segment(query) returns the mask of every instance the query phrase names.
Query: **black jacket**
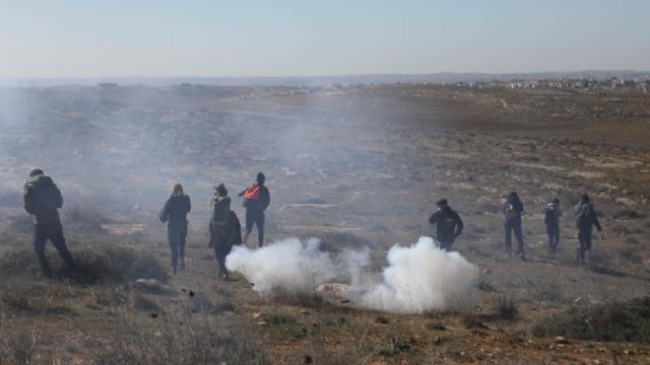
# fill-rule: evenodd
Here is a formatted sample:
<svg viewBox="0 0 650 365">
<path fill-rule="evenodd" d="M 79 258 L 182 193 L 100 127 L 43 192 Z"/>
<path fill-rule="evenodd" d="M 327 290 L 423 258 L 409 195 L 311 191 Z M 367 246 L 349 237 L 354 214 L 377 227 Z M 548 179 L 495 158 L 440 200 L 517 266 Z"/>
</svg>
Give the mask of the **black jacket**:
<svg viewBox="0 0 650 365">
<path fill-rule="evenodd" d="M 42 175 L 38 175 L 29 178 L 24 187 L 24 192 L 23 197 L 25 211 L 34 216 L 35 224 L 60 224 L 60 218 L 57 210 L 63 206 L 63 199 L 60 191 L 49 176 Z"/>
<path fill-rule="evenodd" d="M 267 209 L 270 204 L 270 193 L 268 189 L 265 185 L 260 185 L 260 192 L 259 197 L 255 203 L 245 207 L 248 209 L 260 209 L 263 213 Z M 243 196 L 248 189 L 248 188 L 239 193 L 238 196 Z"/>
<path fill-rule="evenodd" d="M 458 214 L 449 207 L 447 206 L 442 208 L 431 215 L 429 219 L 429 223 L 436 226 L 437 239 L 441 242 L 452 242 L 461 234 L 464 227 L 463 223 Z"/>
<path fill-rule="evenodd" d="M 168 221 L 177 223 L 178 222 L 182 222 L 187 223 L 187 215 L 191 210 L 191 204 L 190 197 L 186 195 L 172 195 L 166 202 L 159 214 L 159 217 L 162 222 L 166 222 Z"/>
<path fill-rule="evenodd" d="M 584 231 L 587 230 L 591 231 L 592 226 L 596 226 L 596 227 L 600 232 L 602 229 L 597 217 L 597 214 L 592 204 L 587 203 L 576 205 L 575 209 L 576 227 L 579 229 Z"/>
<path fill-rule="evenodd" d="M 241 234 L 241 224 L 235 212 L 230 211 L 228 221 L 226 225 L 215 224 L 211 219 L 209 229 L 210 238 L 209 246 L 220 250 L 229 252 L 233 245 L 239 245 L 243 242 Z"/>
<path fill-rule="evenodd" d="M 508 199 L 505 203 L 503 209 L 504 217 L 506 222 L 513 223 L 521 223 L 521 216 L 524 210 L 524 207 L 522 202 L 518 199 Z M 516 212 L 516 216 L 512 218 L 508 217 L 507 211 L 510 204 L 512 204 Z"/>
</svg>

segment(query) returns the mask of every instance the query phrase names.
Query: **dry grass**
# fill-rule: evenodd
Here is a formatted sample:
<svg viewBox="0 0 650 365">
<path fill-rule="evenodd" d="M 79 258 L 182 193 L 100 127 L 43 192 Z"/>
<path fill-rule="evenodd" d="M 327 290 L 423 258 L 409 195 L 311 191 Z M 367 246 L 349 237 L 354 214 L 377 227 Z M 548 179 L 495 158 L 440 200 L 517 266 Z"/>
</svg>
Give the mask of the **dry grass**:
<svg viewBox="0 0 650 365">
<path fill-rule="evenodd" d="M 30 364 L 36 348 L 36 337 L 34 333 L 30 333 L 26 331 L 13 331 L 7 328 L 7 301 L 3 301 L 0 305 L 0 364 L 8 364 L 25 365 Z"/>
<path fill-rule="evenodd" d="M 159 315 L 151 315 L 144 319 L 138 317 L 132 312 L 123 313 L 123 329 L 116 334 L 110 347 L 97 353 L 95 363 L 99 365 L 114 365 L 129 364 L 142 365 L 175 364 L 181 365 L 224 364 L 269 364 L 268 360 L 262 349 L 261 344 L 257 338 L 245 324 L 235 318 L 229 318 L 194 312 L 186 306 L 177 313 L 163 313 Z"/>
<path fill-rule="evenodd" d="M 152 255 L 142 250 L 119 245 L 113 246 L 104 246 L 95 245 L 71 252 L 85 280 L 94 283 L 108 282 L 117 283 L 125 283 L 141 278 L 151 278 L 165 283 L 168 279 L 167 269 Z M 0 275 L 38 274 L 39 269 L 36 257 L 31 249 L 15 249 L 7 251 L 0 259 Z M 69 275 L 67 269 L 57 253 L 50 250 L 47 255 L 54 274 L 58 277 L 65 277 Z"/>
<path fill-rule="evenodd" d="M 613 303 L 587 307 L 575 307 L 535 325 L 533 333 L 538 336 L 559 335 L 577 339 L 586 340 L 622 342 L 650 342 L 650 296 L 619 303 Z"/>
</svg>

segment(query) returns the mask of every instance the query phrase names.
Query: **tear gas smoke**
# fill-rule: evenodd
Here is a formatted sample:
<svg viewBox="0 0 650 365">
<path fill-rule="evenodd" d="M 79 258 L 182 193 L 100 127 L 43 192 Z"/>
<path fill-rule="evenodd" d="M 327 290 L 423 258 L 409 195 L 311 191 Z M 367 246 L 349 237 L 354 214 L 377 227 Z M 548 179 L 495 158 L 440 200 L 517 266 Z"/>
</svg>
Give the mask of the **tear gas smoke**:
<svg viewBox="0 0 650 365">
<path fill-rule="evenodd" d="M 253 283 L 255 291 L 270 291 L 281 290 L 294 293 L 311 291 L 320 285 L 333 279 L 336 275 L 336 267 L 328 254 L 319 250 L 319 241 L 311 238 L 305 245 L 298 238 L 290 238 L 256 250 L 252 250 L 243 246 L 235 246 L 226 259 L 226 266 L 229 270 L 238 272 L 244 275 L 249 282 Z"/>
<path fill-rule="evenodd" d="M 449 252 L 439 249 L 430 237 L 422 237 L 417 243 L 409 247 L 395 245 L 390 249 L 387 257 L 389 265 L 383 269 L 381 280 L 373 280 L 373 276 L 368 269 L 370 262 L 369 251 L 344 251 L 335 262 L 328 253 L 319 251 L 319 241 L 311 238 L 305 245 L 296 237 L 269 245 L 257 250 L 251 250 L 245 247 L 235 247 L 226 260 L 227 269 L 243 274 L 253 284 L 256 291 L 283 291 L 295 293 L 312 291 L 320 285 L 339 279 L 349 280 L 351 284 L 349 292 L 344 295 L 361 307 L 399 313 L 420 313 L 428 311 L 443 311 L 468 309 L 476 305 L 478 297 L 475 285 L 478 275 L 478 269 L 456 252 Z"/>
<path fill-rule="evenodd" d="M 478 275 L 478 268 L 470 263 L 457 252 L 447 252 L 436 247 L 432 238 L 422 236 L 417 243 L 409 247 L 395 245 L 390 249 L 387 257 L 389 266 L 383 269 L 383 281 L 369 288 L 362 288 L 361 293 L 354 301 L 360 305 L 368 308 L 400 313 L 420 313 L 428 311 L 443 311 L 468 309 L 476 305 L 478 297 L 475 285 Z"/>
</svg>

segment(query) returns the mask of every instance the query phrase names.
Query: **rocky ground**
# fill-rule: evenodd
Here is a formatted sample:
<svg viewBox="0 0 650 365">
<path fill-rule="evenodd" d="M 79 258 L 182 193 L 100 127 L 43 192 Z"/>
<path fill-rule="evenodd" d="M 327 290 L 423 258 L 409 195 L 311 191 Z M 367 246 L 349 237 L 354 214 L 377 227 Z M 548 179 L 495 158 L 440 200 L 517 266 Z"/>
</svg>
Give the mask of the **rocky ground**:
<svg viewBox="0 0 650 365">
<path fill-rule="evenodd" d="M 644 93 L 581 93 L 553 90 L 466 89 L 437 85 L 393 85 L 337 88 L 165 87 L 5 89 L 0 92 L 0 153 L 0 225 L 2 320 L 0 328 L 0 358 L 65 363 L 202 363 L 180 356 L 219 342 L 232 363 L 513 363 L 649 363 L 650 349 L 643 334 L 629 342 L 605 341 L 593 325 L 584 336 L 552 329 L 553 320 L 571 311 L 644 297 L 650 287 L 650 219 L 648 211 L 650 192 L 650 98 Z M 445 196 L 464 219 L 467 229 L 453 247 L 480 269 L 481 305 L 470 313 L 399 315 L 357 309 L 332 296 L 259 296 L 241 276 L 234 282 L 217 281 L 215 264 L 205 244 L 210 187 L 224 181 L 233 194 L 247 185 L 260 170 L 265 172 L 273 200 L 267 216 L 269 241 L 294 236 L 319 238 L 334 255 L 342 248 L 370 245 L 377 269 L 383 266 L 387 249 L 397 242 L 408 244 L 431 232 L 427 221 L 436 200 Z M 86 261 L 96 280 L 87 287 L 38 277 L 29 250 L 29 221 L 19 207 L 20 189 L 30 167 L 41 166 L 57 180 L 67 200 L 64 215 L 71 250 Z M 165 266 L 169 259 L 163 227 L 155 217 L 173 181 L 181 181 L 194 201 L 187 255 L 189 270 L 169 279 L 156 263 Z M 604 229 L 584 267 L 575 264 L 576 235 L 572 225 L 571 208 L 583 190 L 591 194 Z M 525 203 L 524 229 L 528 263 L 503 255 L 502 198 L 515 189 Z M 558 196 L 565 212 L 559 253 L 548 254 L 542 211 L 547 202 Z M 626 309 L 628 327 L 649 317 Z M 138 278 L 154 278 L 155 282 L 135 283 Z M 264 353 L 265 358 L 244 356 Z M 244 209 L 235 204 L 241 218 Z"/>
</svg>

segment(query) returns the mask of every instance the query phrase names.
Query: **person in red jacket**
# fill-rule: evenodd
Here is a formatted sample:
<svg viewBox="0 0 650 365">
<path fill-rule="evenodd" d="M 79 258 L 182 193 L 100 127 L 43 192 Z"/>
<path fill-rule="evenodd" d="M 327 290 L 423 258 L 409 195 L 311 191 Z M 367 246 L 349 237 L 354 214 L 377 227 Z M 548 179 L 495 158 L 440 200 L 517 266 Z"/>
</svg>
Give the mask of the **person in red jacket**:
<svg viewBox="0 0 650 365">
<path fill-rule="evenodd" d="M 264 225 L 265 217 L 264 213 L 270 203 L 270 194 L 268 188 L 264 185 L 265 181 L 265 176 L 262 172 L 258 172 L 256 179 L 256 182 L 249 187 L 238 194 L 244 198 L 244 207 L 246 208 L 245 227 L 246 232 L 243 240 L 245 245 L 247 244 L 248 238 L 255 224 L 257 226 L 258 234 L 258 243 L 259 247 L 262 247 L 264 242 Z"/>
</svg>

